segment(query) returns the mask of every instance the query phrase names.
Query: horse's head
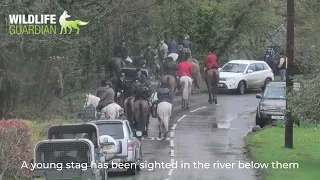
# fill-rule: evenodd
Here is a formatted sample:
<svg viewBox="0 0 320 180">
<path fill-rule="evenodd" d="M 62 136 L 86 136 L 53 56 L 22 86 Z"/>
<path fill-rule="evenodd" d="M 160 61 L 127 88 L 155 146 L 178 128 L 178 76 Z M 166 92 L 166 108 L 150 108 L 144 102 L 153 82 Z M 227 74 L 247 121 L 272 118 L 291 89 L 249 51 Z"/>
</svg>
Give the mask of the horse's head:
<svg viewBox="0 0 320 180">
<path fill-rule="evenodd" d="M 85 103 L 83 107 L 84 108 L 86 108 L 92 104 L 90 98 L 91 94 L 89 93 L 88 95 L 86 92 L 86 98 Z"/>
</svg>

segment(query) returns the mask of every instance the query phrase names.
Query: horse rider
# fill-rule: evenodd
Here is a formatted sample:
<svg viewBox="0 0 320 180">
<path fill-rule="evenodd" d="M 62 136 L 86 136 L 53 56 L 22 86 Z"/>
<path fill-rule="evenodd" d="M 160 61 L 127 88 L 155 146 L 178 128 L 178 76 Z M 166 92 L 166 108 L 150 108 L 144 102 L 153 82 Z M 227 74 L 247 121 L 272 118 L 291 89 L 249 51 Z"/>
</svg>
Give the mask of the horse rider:
<svg viewBox="0 0 320 180">
<path fill-rule="evenodd" d="M 178 55 L 177 62 L 178 64 L 184 61 L 185 59 L 185 54 L 184 49 L 182 45 L 179 45 L 177 49 L 178 49 Z"/>
<path fill-rule="evenodd" d="M 114 56 L 117 57 L 119 56 L 123 59 L 121 60 L 125 60 L 128 56 L 128 47 L 127 49 L 125 40 L 123 40 L 115 47 L 114 52 Z"/>
<path fill-rule="evenodd" d="M 163 67 L 165 75 L 171 75 L 176 78 L 176 83 L 177 81 L 177 64 L 173 59 L 172 57 L 168 57 L 166 58 L 167 60 L 164 65 L 164 69 Z"/>
<path fill-rule="evenodd" d="M 158 100 L 152 104 L 152 110 L 155 109 L 155 113 L 151 113 L 154 115 L 158 114 L 157 113 L 157 105 L 161 102 L 168 102 L 172 104 L 173 95 L 169 87 L 169 84 L 167 79 L 166 81 L 162 81 L 160 87 L 157 91 L 157 96 Z"/>
<path fill-rule="evenodd" d="M 135 88 L 134 91 L 135 100 L 133 101 L 136 102 L 138 100 L 144 100 L 148 101 L 151 95 L 150 89 L 144 84 L 143 83 L 139 83 L 141 84 Z M 151 110 L 151 107 L 149 104 L 150 108 Z"/>
<path fill-rule="evenodd" d="M 178 69 L 178 74 L 179 80 L 180 82 L 180 78 L 184 76 L 190 76 L 188 77 L 192 78 L 192 67 L 190 63 L 188 62 L 188 58 L 191 58 L 191 51 L 189 50 L 188 49 L 185 53 L 184 61 L 180 63 L 179 62 Z M 180 89 L 180 84 L 178 81 L 178 89 Z"/>
<path fill-rule="evenodd" d="M 170 41 L 168 41 L 168 54 L 175 53 L 179 52 L 178 51 L 177 46 L 178 48 L 178 45 L 176 41 L 175 42 L 173 35 Z"/>
<path fill-rule="evenodd" d="M 208 70 L 211 69 L 218 69 L 219 67 L 218 63 L 217 62 L 217 57 L 214 53 L 210 52 L 209 52 L 206 58 L 204 72 L 205 70 L 205 81 L 207 81 L 206 79 Z"/>
<path fill-rule="evenodd" d="M 124 120 L 128 120 L 127 116 L 126 116 L 123 108 L 119 109 L 119 119 Z"/>
<path fill-rule="evenodd" d="M 143 84 L 147 83 L 147 80 L 145 75 L 143 74 L 142 73 L 142 72 L 140 68 L 137 68 L 136 71 L 137 74 L 136 75 L 135 80 L 137 80 L 141 83 Z"/>
<path fill-rule="evenodd" d="M 152 49 L 151 45 L 149 43 L 147 47 L 147 48 L 144 54 L 144 58 L 146 61 L 146 65 L 148 68 L 152 68 L 150 67 L 152 66 L 156 63 L 154 62 L 155 60 L 156 55 L 155 53 Z"/>
<path fill-rule="evenodd" d="M 121 73 L 119 78 L 117 79 L 115 89 L 115 98 L 118 97 L 119 97 L 118 94 L 119 92 L 121 95 L 126 88 L 125 74 L 123 73 Z"/>
<path fill-rule="evenodd" d="M 103 108 L 112 103 L 114 103 L 115 92 L 114 91 L 112 88 L 112 83 L 109 81 L 104 84 L 103 83 L 101 88 L 100 86 L 97 91 L 97 97 L 101 98 L 100 99 L 99 103 L 97 107 L 97 111 L 100 112 Z M 103 86 L 104 85 L 106 86 Z"/>
<path fill-rule="evenodd" d="M 182 45 L 184 49 L 190 49 L 191 52 L 192 45 L 191 41 L 189 39 L 189 35 L 185 35 L 185 37 L 183 41 L 182 40 Z"/>
<path fill-rule="evenodd" d="M 161 40 L 159 46 L 158 51 L 159 49 L 158 53 L 159 51 L 159 58 L 162 63 L 168 55 L 168 45 L 163 41 L 165 40 Z"/>
</svg>

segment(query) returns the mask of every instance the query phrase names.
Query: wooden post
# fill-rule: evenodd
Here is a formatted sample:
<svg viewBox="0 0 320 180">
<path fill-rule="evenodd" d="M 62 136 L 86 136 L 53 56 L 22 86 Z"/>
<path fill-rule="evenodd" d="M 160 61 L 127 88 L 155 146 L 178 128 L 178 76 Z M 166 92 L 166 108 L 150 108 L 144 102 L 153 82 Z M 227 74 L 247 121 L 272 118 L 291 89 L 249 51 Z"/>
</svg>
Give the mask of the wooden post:
<svg viewBox="0 0 320 180">
<path fill-rule="evenodd" d="M 287 0 L 287 51 L 288 63 L 286 75 L 286 84 L 287 94 L 290 93 L 293 87 L 293 79 L 294 73 L 293 75 L 294 55 L 294 5 L 294 0 Z M 291 114 L 291 112 L 286 111 L 285 138 L 285 147 L 290 149 L 293 148 L 293 120 Z M 286 108 L 288 111 L 288 103 L 286 103 Z"/>
</svg>

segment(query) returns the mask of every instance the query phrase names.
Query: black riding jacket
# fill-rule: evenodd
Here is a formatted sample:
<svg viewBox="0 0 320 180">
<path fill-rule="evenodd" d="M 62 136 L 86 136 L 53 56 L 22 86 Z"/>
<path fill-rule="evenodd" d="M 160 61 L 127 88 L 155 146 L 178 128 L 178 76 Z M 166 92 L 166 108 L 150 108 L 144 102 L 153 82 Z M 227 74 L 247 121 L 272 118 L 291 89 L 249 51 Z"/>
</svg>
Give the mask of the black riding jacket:
<svg viewBox="0 0 320 180">
<path fill-rule="evenodd" d="M 170 89 L 166 88 L 159 88 L 157 92 L 158 102 L 158 103 L 163 102 L 167 102 L 172 103 L 172 94 Z"/>
<path fill-rule="evenodd" d="M 136 88 L 134 92 L 135 98 L 135 100 L 143 99 L 144 100 L 148 100 L 150 96 L 150 90 L 146 87 L 144 85 L 140 85 L 140 86 Z"/>
</svg>

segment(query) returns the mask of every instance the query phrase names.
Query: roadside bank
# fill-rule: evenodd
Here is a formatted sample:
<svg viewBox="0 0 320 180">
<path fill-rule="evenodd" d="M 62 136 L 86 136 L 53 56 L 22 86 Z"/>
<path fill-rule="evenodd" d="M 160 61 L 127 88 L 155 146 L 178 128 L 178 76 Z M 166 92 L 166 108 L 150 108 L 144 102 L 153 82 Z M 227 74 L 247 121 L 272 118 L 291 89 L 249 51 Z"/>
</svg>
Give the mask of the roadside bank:
<svg viewBox="0 0 320 180">
<path fill-rule="evenodd" d="M 294 149 L 288 149 L 284 148 L 284 128 L 274 127 L 271 128 L 267 128 L 255 133 L 250 133 L 244 138 L 250 156 L 254 162 L 261 163 L 268 163 L 269 165 L 267 168 L 258 170 L 261 178 L 265 180 L 284 180 L 288 179 L 293 180 L 319 180 L 320 178 L 319 168 L 320 158 L 320 133 L 319 129 L 311 128 L 294 128 Z"/>
</svg>

